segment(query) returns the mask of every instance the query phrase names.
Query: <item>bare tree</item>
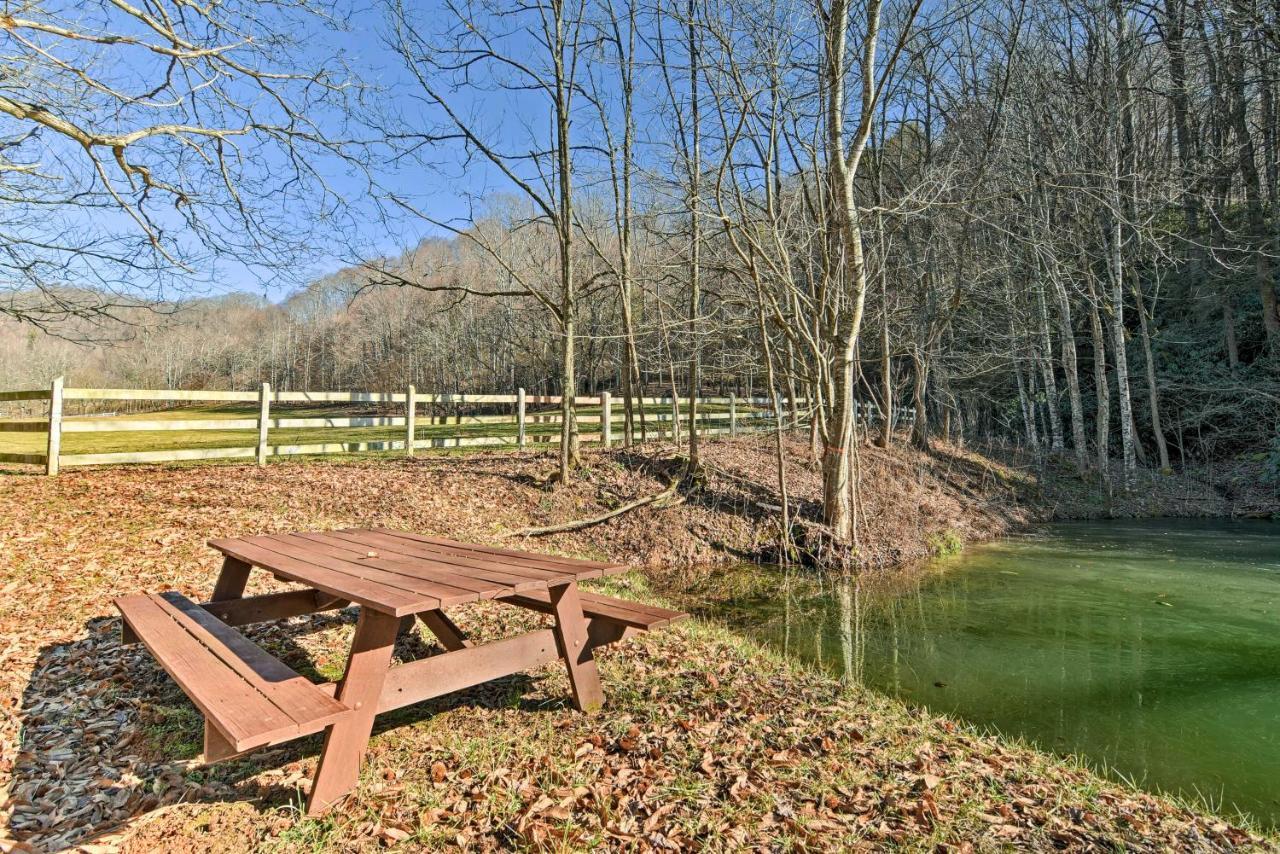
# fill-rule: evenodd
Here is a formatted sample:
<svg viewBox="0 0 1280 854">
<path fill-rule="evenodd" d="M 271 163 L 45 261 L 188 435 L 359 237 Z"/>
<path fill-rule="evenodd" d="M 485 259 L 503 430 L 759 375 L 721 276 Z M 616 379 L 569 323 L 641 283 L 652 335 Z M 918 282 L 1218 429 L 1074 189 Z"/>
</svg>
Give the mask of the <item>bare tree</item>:
<svg viewBox="0 0 1280 854">
<path fill-rule="evenodd" d="M 357 127 L 359 85 L 321 35 L 340 26 L 325 4 L 308 0 L 239 1 L 210 5 L 158 0 L 139 6 L 116 0 L 58 4 L 35 0 L 5 9 L 0 60 L 6 69 L 0 89 L 0 110 L 8 119 L 0 138 L 0 188 L 6 204 L 0 222 L 0 314 L 56 331 L 87 328 L 64 322 L 73 318 L 138 317 L 129 307 L 154 307 L 210 281 L 223 260 L 266 276 L 302 278 L 343 198 L 325 179 L 327 165 L 336 157 L 362 167 L 367 149 Z"/>
<path fill-rule="evenodd" d="M 833 0 L 829 7 L 818 6 L 823 46 L 819 88 L 825 125 L 824 153 L 827 183 L 832 195 L 824 227 L 827 236 L 822 244 L 828 255 L 824 263 L 828 291 L 820 317 L 822 336 L 832 343 L 828 372 L 828 395 L 820 424 L 823 446 L 823 516 L 838 541 L 847 541 L 852 537 L 851 460 L 854 431 L 854 360 L 863 317 L 867 284 L 861 213 L 853 188 L 869 138 L 887 72 L 893 69 L 907 41 L 920 4 L 916 2 L 906 10 L 887 57 L 878 57 L 884 8 L 880 0 L 866 2 L 859 32 L 860 49 L 853 67 L 861 88 L 853 131 L 846 130 L 846 90 L 851 72 L 847 44 L 852 21 L 848 2 Z"/>
<path fill-rule="evenodd" d="M 390 10 L 396 51 L 417 83 L 420 99 L 441 116 L 440 125 L 426 130 L 407 128 L 398 134 L 411 150 L 450 142 L 488 162 L 533 208 L 531 223 L 545 225 L 556 235 L 558 271 L 554 291 L 539 286 L 496 241 L 479 230 L 440 219 L 401 192 L 389 193 L 399 207 L 464 238 L 488 253 L 507 272 L 511 285 L 498 289 L 478 289 L 468 284 L 426 285 L 382 268 L 392 282 L 489 296 L 515 296 L 536 298 L 555 319 L 560 342 L 561 432 L 559 478 L 564 483 L 579 463 L 576 411 L 578 318 L 580 283 L 575 265 L 575 235 L 578 228 L 573 177 L 577 154 L 572 128 L 581 82 L 583 53 L 588 43 L 585 0 L 551 0 L 513 7 L 495 1 L 447 3 L 448 21 L 424 20 L 398 0 L 393 0 Z M 536 103 L 550 116 L 549 129 L 526 125 L 520 143 L 504 138 L 492 116 L 486 121 L 443 87 L 451 85 L 475 97 L 484 92 L 515 93 Z"/>
</svg>

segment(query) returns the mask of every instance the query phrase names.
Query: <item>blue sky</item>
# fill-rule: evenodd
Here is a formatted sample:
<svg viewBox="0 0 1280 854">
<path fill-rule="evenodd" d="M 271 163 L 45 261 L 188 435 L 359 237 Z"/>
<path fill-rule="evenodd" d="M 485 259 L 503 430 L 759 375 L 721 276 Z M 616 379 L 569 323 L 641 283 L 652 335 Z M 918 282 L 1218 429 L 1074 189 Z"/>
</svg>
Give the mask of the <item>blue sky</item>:
<svg viewBox="0 0 1280 854">
<path fill-rule="evenodd" d="M 403 195 L 434 218 L 462 224 L 471 210 L 488 198 L 515 193 L 512 184 L 484 159 L 454 138 L 421 146 L 416 157 L 387 162 L 385 149 L 376 152 L 375 185 L 337 158 L 319 157 L 311 162 L 334 191 L 347 200 L 336 219 L 324 217 L 301 201 L 273 196 L 277 217 L 314 238 L 314 242 L 286 279 L 227 256 L 185 278 L 195 292 L 213 294 L 244 290 L 278 301 L 306 281 L 331 273 L 362 256 L 397 253 L 444 231 L 418 218 L 392 212 L 375 198 L 388 191 Z M 373 124 L 421 133 L 440 128 L 441 109 L 428 103 L 417 81 L 390 44 L 392 31 L 386 0 L 336 0 L 338 26 L 330 28 L 312 19 L 301 32 L 289 31 L 302 47 L 288 50 L 291 61 L 304 68 L 340 54 L 354 76 L 371 84 L 366 104 L 382 114 L 352 133 L 366 138 L 377 135 Z M 432 76 L 432 84 L 497 147 L 509 152 L 550 149 L 551 129 L 549 103 L 541 94 L 488 87 L 452 87 L 449 80 Z M 637 157 L 656 171 L 670 172 L 677 158 L 670 148 L 671 129 L 663 127 L 653 108 L 668 97 L 661 76 L 651 67 L 637 70 Z M 485 12 L 480 1 L 456 0 L 464 9 L 479 9 L 472 19 L 482 31 L 506 30 L 499 47 L 530 62 L 539 52 L 528 27 L 537 25 L 536 12 L 509 18 L 495 11 L 511 9 L 500 0 L 485 0 L 493 5 Z M 427 45 L 441 45 L 458 18 L 442 3 L 414 3 L 404 0 Z M 678 99 L 685 95 L 683 29 L 668 22 L 664 31 Z M 574 117 L 575 139 L 601 144 L 599 115 L 581 99 Z M 789 11 L 761 0 L 760 15 L 777 10 L 780 18 L 791 16 L 775 31 L 790 34 L 806 30 L 808 13 L 798 6 Z M 248 183 L 270 187 L 285 163 L 278 152 L 260 163 Z M 241 6 L 262 17 L 256 31 L 265 40 L 274 22 L 270 5 L 247 0 L 228 0 L 228 7 Z M 601 167 L 600 153 L 581 153 L 576 180 L 580 190 Z M 583 59 L 604 80 L 614 73 L 600 58 L 597 49 Z M 336 133 L 346 112 L 318 113 L 319 123 Z M 767 28 L 755 17 L 735 23 L 744 34 Z M 120 68 L 121 77 L 145 77 L 140 68 Z M 708 136 L 714 134 L 715 118 L 708 110 L 705 118 Z M 636 48 L 643 64 L 651 48 L 639 42 Z M 475 78 L 492 82 L 494 77 L 479 71 Z M 639 24 L 652 37 L 652 20 Z M 526 178 L 536 174 L 527 166 L 521 169 Z M 132 283 L 144 291 L 147 281 Z M 616 116 L 616 103 L 606 110 Z"/>
<path fill-rule="evenodd" d="M 376 179 L 384 188 L 407 197 L 434 218 L 462 225 L 473 210 L 482 211 L 484 199 L 518 193 L 510 181 L 481 155 L 454 138 L 422 147 L 418 158 L 380 166 Z M 310 43 L 318 55 L 340 51 L 357 75 L 374 86 L 380 109 L 389 110 L 404 130 L 426 132 L 443 128 L 444 112 L 431 103 L 390 42 L 394 38 L 390 15 L 383 5 L 357 9 L 346 19 L 347 31 L 318 34 Z M 469 87 L 453 87 L 448 76 L 431 78 L 455 111 L 467 118 L 484 139 L 508 154 L 550 149 L 552 135 L 551 110 L 544 94 L 501 89 L 491 67 L 478 67 Z M 358 254 L 395 253 L 411 247 L 422 239 L 448 232 L 407 214 L 387 221 L 388 206 L 374 204 L 363 176 L 353 175 L 336 160 L 325 166 L 326 179 L 351 202 L 339 240 L 360 244 Z M 497 48 L 530 64 L 542 61 L 540 48 L 527 28 L 538 26 L 536 12 L 510 17 L 479 13 L 472 21 L 488 34 L 501 33 L 493 42 Z M 427 45 L 444 45 L 458 18 L 440 5 L 411 3 L 410 19 Z M 252 270 L 230 266 L 218 275 L 219 289 L 250 290 L 278 300 L 298 283 L 258 282 Z M 672 153 L 646 139 L 666 139 L 669 133 L 642 115 L 639 119 L 637 156 L 669 169 Z M 645 113 L 667 94 L 653 69 L 637 69 L 637 112 Z M 602 143 L 599 116 L 589 102 L 579 99 L 574 117 L 575 140 Z M 313 278 L 335 270 L 352 260 L 354 254 L 335 238 L 332 252 L 318 252 L 308 271 Z M 576 182 L 580 190 L 604 168 L 600 153 L 582 152 L 576 159 Z M 615 73 L 593 52 L 583 57 L 598 79 L 607 80 Z M 666 48 L 672 63 L 683 64 L 682 32 L 677 31 Z M 523 178 L 534 179 L 538 173 L 528 164 L 517 167 Z M 677 70 L 675 82 L 678 98 L 686 85 Z M 637 54 L 643 57 L 647 48 L 637 42 Z M 616 102 L 607 109 L 616 117 Z"/>
</svg>

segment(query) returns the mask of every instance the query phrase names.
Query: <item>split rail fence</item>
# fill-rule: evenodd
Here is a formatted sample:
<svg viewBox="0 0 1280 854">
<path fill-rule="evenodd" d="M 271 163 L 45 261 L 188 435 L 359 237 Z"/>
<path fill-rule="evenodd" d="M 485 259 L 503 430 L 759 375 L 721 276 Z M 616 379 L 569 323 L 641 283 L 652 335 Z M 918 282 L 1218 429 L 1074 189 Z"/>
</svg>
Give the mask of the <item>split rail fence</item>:
<svg viewBox="0 0 1280 854">
<path fill-rule="evenodd" d="M 562 397 L 528 395 L 523 388 L 512 395 L 425 394 L 409 386 L 405 392 L 333 392 L 275 391 L 265 382 L 258 391 L 99 389 L 64 387 L 62 378 L 57 378 L 48 389 L 1 391 L 0 402 L 47 401 L 47 418 L 0 421 L 0 432 L 48 433 L 45 453 L 0 453 L 0 463 L 41 464 L 49 475 L 56 475 L 61 467 L 244 458 L 263 466 L 270 456 L 313 455 L 400 450 L 411 456 L 415 450 L 477 446 L 525 446 L 555 440 L 544 431 L 530 432 L 530 425 L 559 425 L 558 412 L 531 412 L 528 407 L 561 404 Z M 65 434 L 134 431 L 200 431 L 205 430 L 257 430 L 256 444 L 235 447 L 187 448 L 100 453 L 63 453 L 62 438 Z M 159 403 L 257 404 L 256 416 L 247 418 L 143 419 L 97 416 L 63 418 L 66 401 L 149 401 Z M 715 408 L 698 413 L 698 435 L 735 435 L 748 430 L 771 429 L 774 422 L 773 402 L 768 398 L 731 396 L 698 398 L 700 404 Z M 417 436 L 419 407 L 428 406 L 514 406 L 514 415 L 480 416 L 469 421 L 490 424 L 515 425 L 515 435 L 481 435 Z M 271 430 L 402 427 L 404 438 L 299 444 L 271 444 Z M 578 424 L 600 426 L 581 432 L 580 441 L 613 445 L 623 419 L 619 399 L 604 391 L 599 396 L 575 397 L 576 406 L 599 407 L 600 415 L 577 415 Z M 385 407 L 403 406 L 403 414 L 342 417 L 272 417 L 272 404 L 361 404 Z M 662 413 L 646 412 L 643 437 L 637 424 L 637 439 L 658 439 L 671 436 L 677 428 L 675 411 Z M 796 423 L 804 418 L 802 399 L 784 405 L 784 418 Z M 672 406 L 672 398 L 635 398 L 640 407 Z M 687 426 L 687 415 L 680 413 L 679 423 Z"/>
</svg>

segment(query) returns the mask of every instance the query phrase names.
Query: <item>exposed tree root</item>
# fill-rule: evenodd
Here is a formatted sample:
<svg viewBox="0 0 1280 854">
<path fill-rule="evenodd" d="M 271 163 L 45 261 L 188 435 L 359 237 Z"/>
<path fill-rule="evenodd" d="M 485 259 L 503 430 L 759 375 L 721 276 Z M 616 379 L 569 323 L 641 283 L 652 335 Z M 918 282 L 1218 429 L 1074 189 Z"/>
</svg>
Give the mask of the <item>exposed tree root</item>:
<svg viewBox="0 0 1280 854">
<path fill-rule="evenodd" d="M 702 462 L 694 463 L 690 458 L 683 456 L 676 457 L 683 465 L 683 471 L 681 477 L 681 481 L 685 489 L 689 491 L 694 491 L 702 489 L 706 486 L 708 471 L 715 470 Z"/>
</svg>

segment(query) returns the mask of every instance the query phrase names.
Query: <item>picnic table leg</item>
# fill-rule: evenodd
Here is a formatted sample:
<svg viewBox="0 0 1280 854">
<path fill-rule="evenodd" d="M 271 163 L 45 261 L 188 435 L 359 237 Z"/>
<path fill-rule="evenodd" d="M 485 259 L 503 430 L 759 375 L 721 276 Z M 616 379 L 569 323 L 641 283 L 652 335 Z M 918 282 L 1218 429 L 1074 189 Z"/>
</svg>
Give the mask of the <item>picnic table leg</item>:
<svg viewBox="0 0 1280 854">
<path fill-rule="evenodd" d="M 215 586 L 211 601 L 223 601 L 242 598 L 252 565 L 228 556 L 224 560 L 220 574 Z M 121 644 L 136 644 L 139 639 L 127 622 L 121 621 Z"/>
<path fill-rule="evenodd" d="M 576 707 L 581 711 L 593 711 L 603 706 L 603 694 L 588 635 L 587 621 L 583 612 L 576 581 L 572 581 L 566 584 L 550 587 L 550 597 L 555 619 L 555 633 L 562 657 L 566 664 Z"/>
<path fill-rule="evenodd" d="M 471 646 L 471 642 L 467 640 L 465 635 L 441 609 L 419 613 L 418 617 L 438 639 L 447 652 L 457 651 Z"/>
<path fill-rule="evenodd" d="M 307 807 L 307 815 L 320 815 L 355 788 L 358 782 L 359 768 L 370 737 L 382 690 L 401 623 L 399 618 L 366 608 L 361 608 L 346 671 L 336 690 L 336 699 L 353 710 L 326 730 L 324 743 Z"/>
<path fill-rule="evenodd" d="M 226 556 L 212 595 L 210 601 L 215 602 L 242 598 L 252 566 L 236 558 Z"/>
</svg>

